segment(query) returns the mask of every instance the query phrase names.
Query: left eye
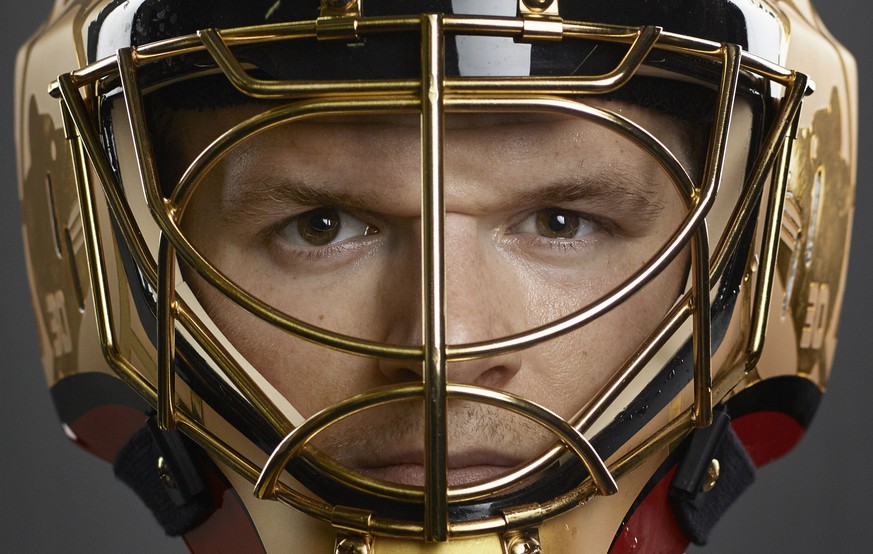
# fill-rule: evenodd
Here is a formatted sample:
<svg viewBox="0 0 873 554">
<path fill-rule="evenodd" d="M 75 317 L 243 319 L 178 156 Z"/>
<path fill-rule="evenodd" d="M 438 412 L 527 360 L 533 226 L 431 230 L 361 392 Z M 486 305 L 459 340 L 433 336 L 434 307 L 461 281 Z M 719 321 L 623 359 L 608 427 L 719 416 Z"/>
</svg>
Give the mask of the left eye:
<svg viewBox="0 0 873 554">
<path fill-rule="evenodd" d="M 280 235 L 291 244 L 302 246 L 313 246 L 317 247 L 326 246 L 354 238 L 378 233 L 378 229 L 341 210 L 327 207 L 322 207 L 301 214 L 293 218 L 282 228 Z"/>
<path fill-rule="evenodd" d="M 557 208 L 547 208 L 531 214 L 513 229 L 514 232 L 534 234 L 551 239 L 565 240 L 579 238 L 593 232 L 596 228 L 595 222 L 574 211 Z"/>
</svg>

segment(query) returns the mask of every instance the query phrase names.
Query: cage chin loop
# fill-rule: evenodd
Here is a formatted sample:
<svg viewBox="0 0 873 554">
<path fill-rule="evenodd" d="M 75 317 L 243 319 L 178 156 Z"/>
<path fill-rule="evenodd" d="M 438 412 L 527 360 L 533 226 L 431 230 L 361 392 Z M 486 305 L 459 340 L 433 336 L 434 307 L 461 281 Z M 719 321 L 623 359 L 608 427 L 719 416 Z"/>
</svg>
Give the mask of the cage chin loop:
<svg viewBox="0 0 873 554">
<path fill-rule="evenodd" d="M 282 487 L 280 480 L 287 465 L 303 454 L 308 443 L 322 431 L 348 417 L 378 406 L 424 398 L 424 385 L 419 383 L 385 387 L 354 396 L 319 412 L 288 434 L 271 454 L 255 484 L 254 493 L 257 498 L 284 501 L 299 509 L 302 495 Z M 549 431 L 585 465 L 599 494 L 610 495 L 619 491 L 616 482 L 605 463 L 581 432 L 555 413 L 533 402 L 509 393 L 470 385 L 448 384 L 446 388 L 447 399 L 477 402 L 511 411 L 536 423 Z M 435 500 L 426 494 L 423 487 L 389 484 L 373 479 L 357 476 L 358 481 L 389 500 L 408 502 L 412 500 L 426 507 Z M 368 526 L 379 520 L 377 513 L 366 519 Z M 450 488 L 449 506 L 461 501 L 450 497 L 454 489 Z M 495 485 L 495 480 L 481 485 L 489 489 Z M 438 471 L 447 473 L 444 459 Z M 332 506 L 328 511 L 335 514 L 340 507 Z M 522 526 L 535 522 L 515 522 Z M 368 533 L 371 529 L 355 529 Z M 343 467 L 342 472 L 353 472 Z M 314 502 L 308 497 L 304 502 Z"/>
</svg>

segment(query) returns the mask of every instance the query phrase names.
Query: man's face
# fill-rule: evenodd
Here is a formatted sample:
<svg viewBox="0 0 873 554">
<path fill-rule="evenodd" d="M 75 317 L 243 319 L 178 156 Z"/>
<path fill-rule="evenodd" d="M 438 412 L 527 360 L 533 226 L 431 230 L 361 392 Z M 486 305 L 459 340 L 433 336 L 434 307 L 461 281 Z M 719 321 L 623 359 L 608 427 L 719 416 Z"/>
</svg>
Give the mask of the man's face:
<svg viewBox="0 0 873 554">
<path fill-rule="evenodd" d="M 486 341 L 546 324 L 598 300 L 641 268 L 668 241 L 686 215 L 685 201 L 653 157 L 606 127 L 583 119 L 534 115 L 496 116 L 449 116 L 445 141 L 446 339 L 452 345 Z M 235 283 L 285 313 L 329 330 L 370 340 L 407 345 L 422 344 L 420 134 L 417 117 L 392 116 L 321 120 L 286 125 L 254 137 L 235 150 L 202 182 L 186 212 L 183 226 L 192 243 Z M 653 281 L 617 308 L 580 329 L 524 351 L 448 365 L 448 381 L 496 388 L 522 396 L 568 418 L 579 412 L 655 328 L 678 297 L 686 281 L 688 258 L 684 253 Z M 376 360 L 339 353 L 300 340 L 263 323 L 186 270 L 198 299 L 232 343 L 305 417 L 366 389 L 421 379 L 421 368 L 410 362 Z M 317 439 L 317 445 L 346 465 L 378 478 L 412 484 L 423 483 L 422 404 L 413 402 L 376 408 L 333 427 Z M 449 402 L 449 478 L 451 485 L 491 477 L 534 456 L 554 439 L 528 420 L 487 406 Z M 253 111 L 239 108 L 180 115 L 185 133 L 179 148 L 189 160 L 221 129 Z M 684 134 L 673 120 L 616 100 L 606 105 L 643 125 L 681 156 L 688 148 Z"/>
</svg>

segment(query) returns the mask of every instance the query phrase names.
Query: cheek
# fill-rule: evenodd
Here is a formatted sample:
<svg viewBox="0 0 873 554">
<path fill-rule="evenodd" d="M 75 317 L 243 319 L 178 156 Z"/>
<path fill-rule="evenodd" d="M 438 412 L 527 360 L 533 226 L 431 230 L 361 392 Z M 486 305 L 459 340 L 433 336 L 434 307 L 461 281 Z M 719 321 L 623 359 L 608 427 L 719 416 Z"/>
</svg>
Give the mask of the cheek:
<svg viewBox="0 0 873 554">
<path fill-rule="evenodd" d="M 612 371 L 617 370 L 620 364 L 624 363 L 661 324 L 678 299 L 687 280 L 688 263 L 689 255 L 683 251 L 667 268 L 640 290 L 615 309 L 596 322 L 595 326 L 599 331 L 604 344 L 608 346 L 606 350 L 612 361 Z"/>
<path fill-rule="evenodd" d="M 558 268 L 546 265 L 530 264 L 516 264 L 516 280 L 522 286 L 528 327 L 542 325 L 596 306 L 616 291 L 614 290 L 641 269 L 646 260 L 640 252 L 647 251 L 647 248 L 638 247 L 634 250 L 616 248 L 604 249 L 595 253 L 590 260 L 583 260 L 571 268 Z M 647 293 L 642 296 L 648 298 L 652 295 Z M 620 304 L 613 311 L 622 309 Z M 594 319 L 587 327 L 598 321 Z"/>
<path fill-rule="evenodd" d="M 200 282 L 192 287 L 207 313 L 242 356 L 276 388 L 305 417 L 309 417 L 322 408 L 367 389 L 386 384 L 381 373 L 377 369 L 377 363 L 370 359 L 334 351 L 293 336 L 265 322 L 241 308 L 213 289 Z"/>
<path fill-rule="evenodd" d="M 589 401 L 612 377 L 647 338 L 660 324 L 677 299 L 686 279 L 689 254 L 683 252 L 662 274 L 620 305 L 577 330 L 531 349 L 524 357 L 528 372 L 519 375 L 523 380 L 520 386 L 534 399 L 565 417 L 570 417 Z M 539 325 L 569 314 L 598 299 L 616 284 L 617 280 L 611 278 L 589 279 L 583 285 L 563 286 L 544 281 L 526 291 L 526 297 L 529 325 Z"/>
<path fill-rule="evenodd" d="M 259 300 L 291 317 L 331 332 L 372 341 L 407 342 L 399 337 L 392 338 L 393 328 L 400 325 L 399 319 L 417 317 L 417 307 L 420 303 L 420 278 L 417 264 L 405 264 L 406 256 L 390 256 L 391 252 L 380 252 L 358 261 L 308 275 L 293 272 L 271 261 L 270 254 L 247 248 L 243 245 L 226 245 L 215 256 L 227 270 L 227 275 L 244 290 Z M 415 323 L 420 326 L 420 320 L 416 318 Z"/>
</svg>

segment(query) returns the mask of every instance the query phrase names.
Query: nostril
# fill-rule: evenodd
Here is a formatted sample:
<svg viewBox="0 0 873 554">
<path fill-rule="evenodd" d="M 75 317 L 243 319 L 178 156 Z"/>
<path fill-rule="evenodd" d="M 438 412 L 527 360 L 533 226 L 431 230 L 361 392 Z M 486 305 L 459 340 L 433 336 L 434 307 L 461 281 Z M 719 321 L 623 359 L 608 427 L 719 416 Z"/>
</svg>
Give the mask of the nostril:
<svg viewBox="0 0 873 554">
<path fill-rule="evenodd" d="M 422 378 L 420 371 L 415 371 L 405 367 L 382 367 L 382 373 L 393 383 L 416 382 L 421 382 Z"/>
<path fill-rule="evenodd" d="M 500 388 L 512 379 L 516 372 L 504 365 L 498 365 L 490 368 L 483 372 L 474 379 L 473 384 L 484 387 L 496 388 Z"/>
</svg>

